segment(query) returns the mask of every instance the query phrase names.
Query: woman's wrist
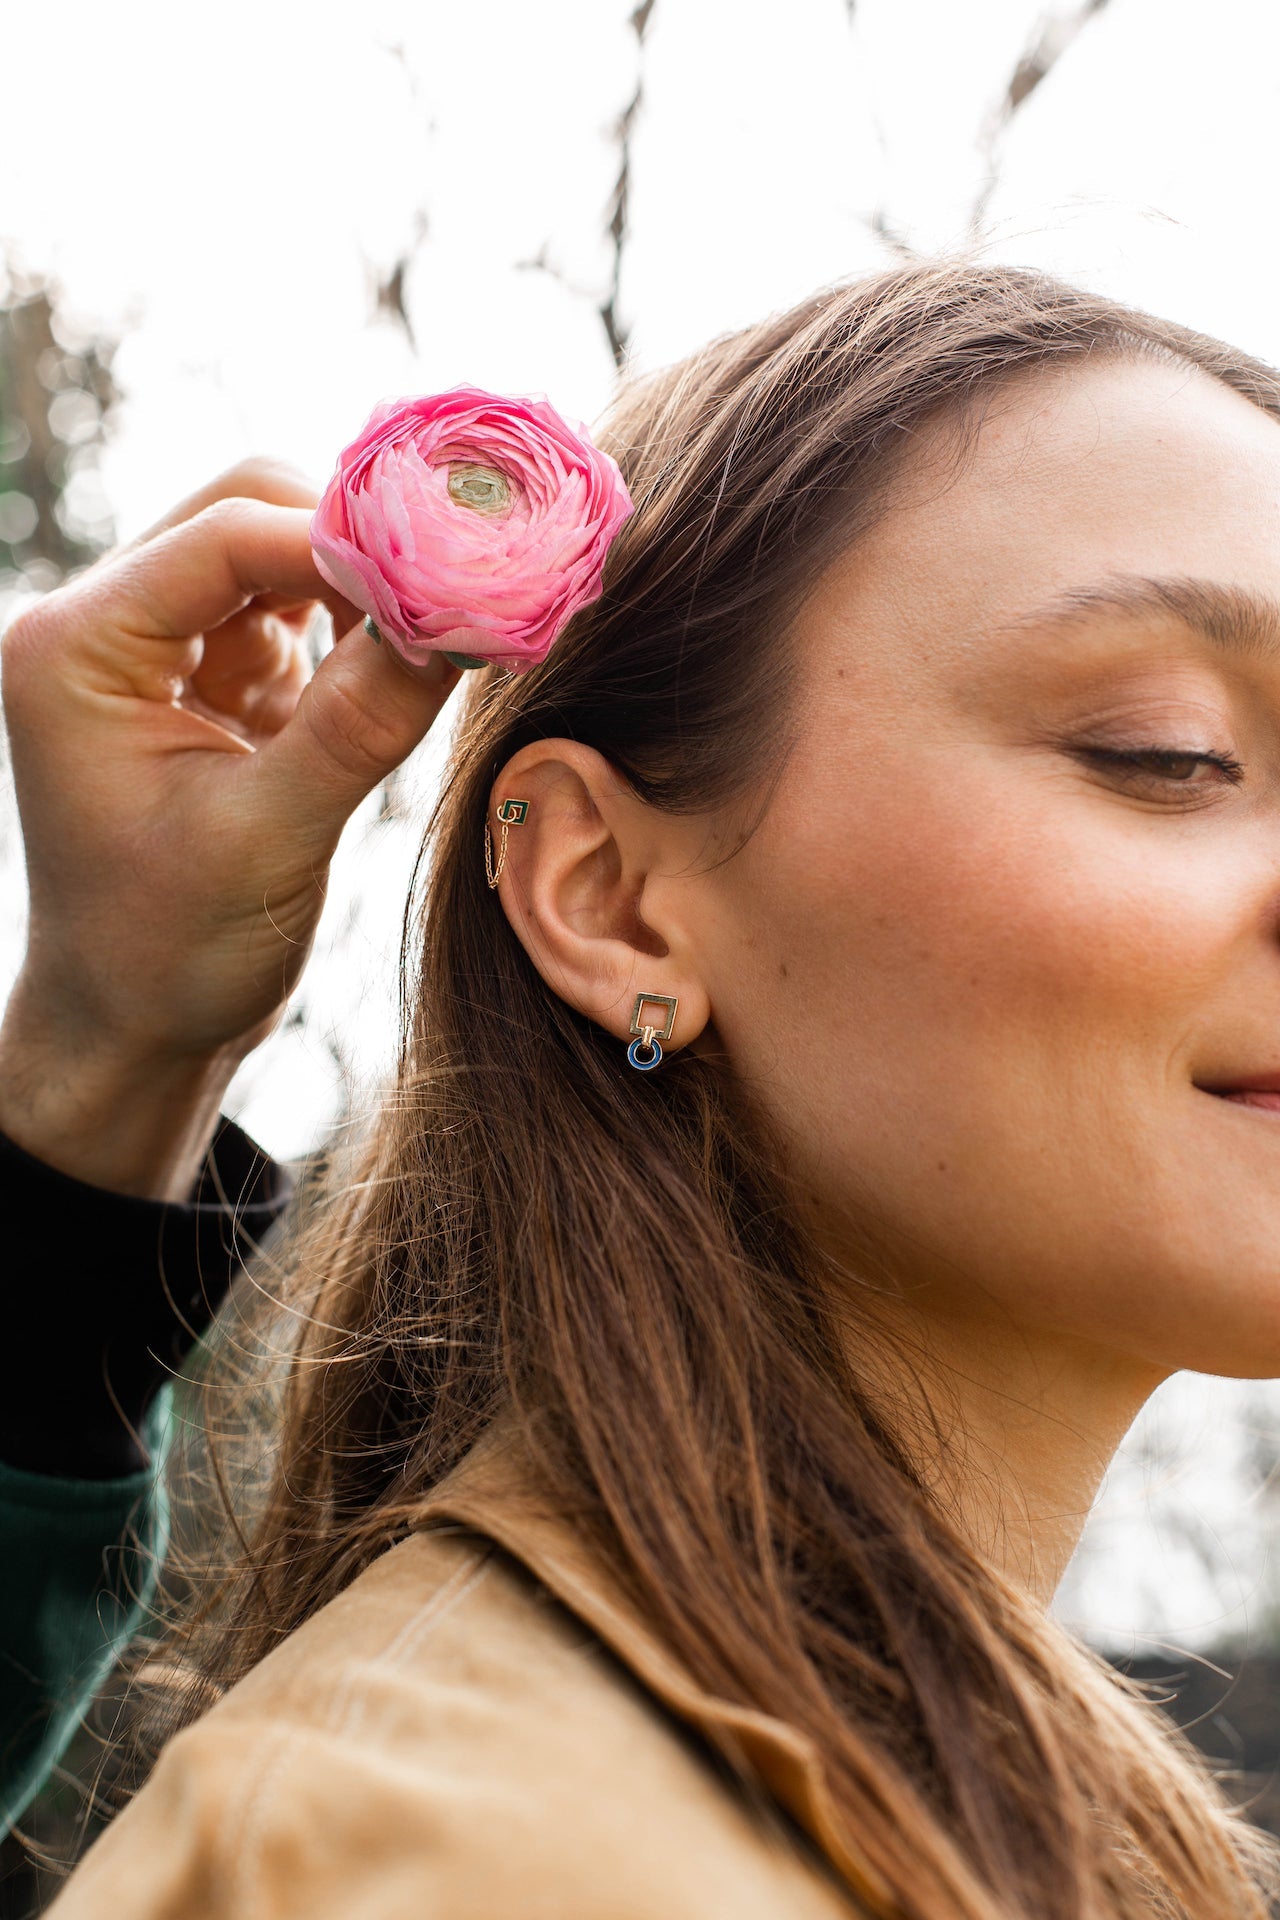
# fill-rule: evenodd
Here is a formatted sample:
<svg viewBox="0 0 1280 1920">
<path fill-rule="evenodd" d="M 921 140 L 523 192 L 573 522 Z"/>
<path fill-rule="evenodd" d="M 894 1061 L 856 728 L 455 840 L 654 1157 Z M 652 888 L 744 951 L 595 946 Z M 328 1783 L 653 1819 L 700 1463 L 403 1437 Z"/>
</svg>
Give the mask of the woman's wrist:
<svg viewBox="0 0 1280 1920">
<path fill-rule="evenodd" d="M 118 1045 L 105 1036 L 66 1035 L 51 1019 L 42 1018 L 19 984 L 0 1028 L 0 1130 L 30 1155 L 83 1182 L 122 1194 L 183 1204 L 190 1195 L 218 1125 L 221 1103 L 245 1049 L 228 1047 L 211 1054 L 148 1054 Z"/>
</svg>

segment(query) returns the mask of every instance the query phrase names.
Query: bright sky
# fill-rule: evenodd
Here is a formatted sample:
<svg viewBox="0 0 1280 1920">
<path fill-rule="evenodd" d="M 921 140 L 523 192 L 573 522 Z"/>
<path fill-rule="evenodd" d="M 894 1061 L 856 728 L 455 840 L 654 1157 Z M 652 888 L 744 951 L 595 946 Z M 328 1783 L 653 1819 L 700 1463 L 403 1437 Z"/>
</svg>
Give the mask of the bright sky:
<svg viewBox="0 0 1280 1920">
<path fill-rule="evenodd" d="M 637 80 L 630 0 L 346 0 L 223 0 L 214 12 L 140 0 L 11 9 L 5 23 L 4 129 L 10 163 L 0 175 L 0 237 L 19 264 L 58 276 L 71 308 L 125 339 L 115 367 L 126 398 L 102 474 L 126 538 L 215 471 L 251 450 L 287 455 L 322 479 L 378 397 L 470 381 L 505 392 L 545 392 L 564 412 L 591 422 L 607 400 L 614 372 L 597 312 L 611 267 L 603 226 L 618 159 L 612 129 Z M 984 175 L 983 133 L 1017 59 L 1043 20 L 1075 12 L 1030 0 L 855 0 L 776 0 L 654 0 L 644 59 L 644 103 L 633 138 L 631 219 L 620 299 L 640 364 L 657 364 L 886 256 L 869 223 L 875 208 L 917 249 L 959 242 Z M 1280 359 L 1280 277 L 1271 241 L 1280 77 L 1280 11 L 1259 0 L 1109 0 L 1019 115 L 1001 148 L 1002 180 L 989 208 L 993 257 L 1046 266 Z M 295 1003 L 301 1020 L 253 1057 L 232 1092 L 241 1118 L 276 1153 L 297 1154 L 322 1135 L 338 1085 L 328 1035 L 375 1073 L 389 1047 L 396 933 L 438 741 L 416 756 L 408 819 L 376 827 L 366 807 L 340 851 L 318 951 Z M 1132 1520 L 1144 1439 L 1120 1473 L 1105 1575 L 1083 1559 L 1071 1592 L 1088 1617 L 1206 1636 L 1226 1600 L 1194 1551 L 1157 1555 L 1157 1522 Z M 407 295 L 418 348 L 370 313 L 375 282 L 412 249 Z M 1194 1402 L 1239 1451 L 1238 1388 Z M 0 972 L 19 956 L 20 881 L 10 862 Z M 1221 1500 L 1224 1468 L 1206 1484 L 1201 1505 Z"/>
</svg>

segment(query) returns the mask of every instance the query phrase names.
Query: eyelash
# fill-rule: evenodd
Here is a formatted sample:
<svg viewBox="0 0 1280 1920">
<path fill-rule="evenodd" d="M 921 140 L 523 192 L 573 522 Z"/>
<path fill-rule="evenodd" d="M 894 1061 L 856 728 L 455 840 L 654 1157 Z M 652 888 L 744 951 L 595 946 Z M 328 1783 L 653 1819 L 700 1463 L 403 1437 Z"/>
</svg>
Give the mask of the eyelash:
<svg viewBox="0 0 1280 1920">
<path fill-rule="evenodd" d="M 1232 785 L 1238 785 L 1245 774 L 1242 764 L 1230 755 L 1207 751 L 1163 748 L 1119 749 L 1093 747 L 1077 749 L 1078 754 L 1086 763 L 1122 773 L 1127 771 L 1166 782 L 1170 786 L 1191 789 L 1191 781 L 1170 771 L 1170 762 L 1191 763 L 1195 766 L 1211 765 Z"/>
</svg>

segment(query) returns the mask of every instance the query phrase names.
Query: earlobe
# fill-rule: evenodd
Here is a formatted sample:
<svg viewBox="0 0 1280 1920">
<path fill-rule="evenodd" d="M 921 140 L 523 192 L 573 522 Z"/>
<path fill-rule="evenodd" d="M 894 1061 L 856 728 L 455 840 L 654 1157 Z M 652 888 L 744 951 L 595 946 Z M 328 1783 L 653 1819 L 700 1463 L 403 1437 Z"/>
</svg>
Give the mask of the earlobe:
<svg viewBox="0 0 1280 1920">
<path fill-rule="evenodd" d="M 561 998 L 627 1044 L 631 1063 L 645 1071 L 696 1037 L 709 1021 L 709 1003 L 686 928 L 687 914 L 674 912 L 670 876 L 680 871 L 681 822 L 646 805 L 605 757 L 576 741 L 543 739 L 522 749 L 508 763 L 490 795 L 485 856 L 508 921 L 543 980 Z M 675 883 L 686 888 L 697 886 L 693 877 Z"/>
</svg>

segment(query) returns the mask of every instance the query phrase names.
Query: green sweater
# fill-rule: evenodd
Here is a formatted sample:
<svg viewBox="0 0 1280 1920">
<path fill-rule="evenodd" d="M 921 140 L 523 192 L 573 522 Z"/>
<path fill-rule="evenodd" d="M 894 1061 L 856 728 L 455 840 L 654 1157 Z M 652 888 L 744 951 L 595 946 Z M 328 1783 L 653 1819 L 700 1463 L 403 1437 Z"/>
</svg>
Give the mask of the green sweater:
<svg viewBox="0 0 1280 1920">
<path fill-rule="evenodd" d="M 292 1187 L 291 1175 L 225 1116 L 187 1203 L 164 1203 L 92 1187 L 37 1159 L 0 1132 L 0 1210 L 6 1222 L 6 1315 L 0 1339 L 0 1789 L 5 1829 L 19 1819 L 51 1774 L 108 1669 L 145 1617 L 168 1544 L 166 1461 L 174 1420 L 173 1384 L 199 1331 L 208 1327 L 231 1282 L 280 1217 Z"/>
<path fill-rule="evenodd" d="M 152 1456 L 152 1466 L 118 1480 L 78 1480 L 35 1474 L 0 1464 L 0 1758 L 0 1803 L 5 1831 L 16 1824 L 47 1779 L 74 1734 L 89 1701 L 144 1616 L 168 1542 L 168 1518 L 163 1475 L 170 1415 L 170 1389 L 164 1388 L 149 1410 L 143 1431 Z"/>
</svg>

